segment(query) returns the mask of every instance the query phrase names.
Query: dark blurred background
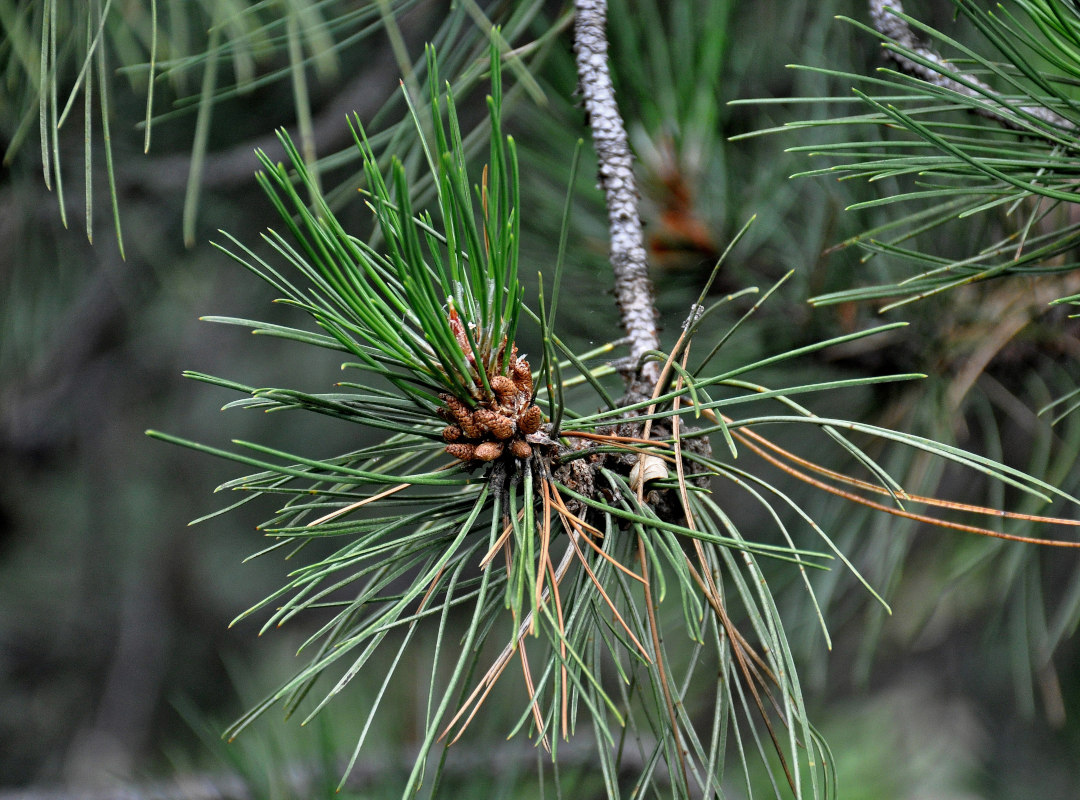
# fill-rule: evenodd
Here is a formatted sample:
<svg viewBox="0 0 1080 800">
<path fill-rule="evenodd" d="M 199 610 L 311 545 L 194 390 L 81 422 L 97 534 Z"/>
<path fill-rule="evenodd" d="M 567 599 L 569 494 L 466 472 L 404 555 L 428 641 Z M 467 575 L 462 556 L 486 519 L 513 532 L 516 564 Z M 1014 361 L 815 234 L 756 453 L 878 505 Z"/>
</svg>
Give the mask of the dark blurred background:
<svg viewBox="0 0 1080 800">
<path fill-rule="evenodd" d="M 293 321 L 265 286 L 209 244 L 220 228 L 252 245 L 276 216 L 253 181 L 255 147 L 278 153 L 273 128 L 297 129 L 293 85 L 285 79 L 255 85 L 214 105 L 192 246 L 184 246 L 183 218 L 197 113 L 178 114 L 155 126 L 151 152 L 144 156 L 139 122 L 146 97 L 117 75 L 112 82 L 111 136 L 126 258 L 118 253 L 103 158 L 94 161 L 93 246 L 84 233 L 83 129 L 78 119 L 61 129 L 68 226 L 61 225 L 56 192 L 45 189 L 34 133 L 4 163 L 0 186 L 0 797 L 19 797 L 16 788 L 150 786 L 168 796 L 199 796 L 192 776 L 213 782 L 224 796 L 312 796 L 331 789 L 352 746 L 348 700 L 310 730 L 272 719 L 229 746 L 216 733 L 290 669 L 303 629 L 257 637 L 258 624 L 228 622 L 277 586 L 287 565 L 273 559 L 242 560 L 263 546 L 253 527 L 273 509 L 245 507 L 190 528 L 187 523 L 233 501 L 210 493 L 238 469 L 143 435 L 151 427 L 217 446 L 239 438 L 318 454 L 359 432 L 291 417 L 219 409 L 232 395 L 180 377 L 188 368 L 256 385 L 324 390 L 339 378 L 337 358 L 197 319 L 208 314 Z M 1080 653 L 1070 635 L 1080 585 L 1071 552 L 1025 553 L 836 510 L 822 500 L 821 515 L 847 520 L 849 545 L 894 604 L 889 618 L 843 580 L 832 589 L 835 650 L 827 655 L 808 615 L 803 639 L 807 686 L 839 762 L 845 798 L 1072 798 L 1080 785 Z M 724 137 L 826 112 L 821 106 L 724 105 L 735 98 L 807 96 L 837 89 L 825 77 L 784 69 L 792 61 L 866 72 L 880 64 L 875 42 L 833 16 L 866 17 L 861 2 L 724 2 L 726 28 L 696 33 L 719 48 L 716 73 L 700 75 L 711 101 L 678 126 L 638 65 L 649 50 L 640 33 L 664 3 L 613 3 L 613 57 L 621 100 L 641 162 L 643 204 L 666 335 L 670 339 L 720 251 L 752 212 L 760 218 L 720 278 L 721 291 L 771 283 L 792 267 L 800 270 L 742 346 L 749 354 L 851 329 L 874 311 L 848 307 L 810 311 L 806 296 L 859 279 L 857 254 L 822 252 L 866 224 L 870 213 L 843 213 L 860 186 L 787 178 L 804 167 L 789 135 L 728 143 Z M 1075 357 L 1060 340 L 1076 334 L 1062 315 L 1038 318 L 1021 341 L 997 354 L 980 386 L 991 398 L 953 413 L 945 397 L 971 350 L 955 343 L 961 326 L 976 343 L 994 321 L 962 313 L 994 298 L 980 289 L 909 313 L 913 327 L 906 339 L 809 367 L 847 375 L 911 369 L 935 373 L 925 387 L 853 399 L 865 416 L 951 435 L 976 451 L 992 439 L 1020 467 L 1031 463 L 1039 385 L 1032 374 L 1076 375 Z M 523 194 L 535 206 L 523 251 L 534 269 L 549 265 L 574 138 L 584 135 L 565 30 L 535 63 L 549 105 L 518 97 L 509 125 L 522 142 Z M 308 75 L 318 154 L 324 157 L 348 148 L 347 113 L 388 126 L 402 114 L 398 103 L 376 116 L 397 90 L 399 73 L 390 38 L 378 29 L 337 51 L 337 71 Z M 616 336 L 605 268 L 604 222 L 589 161 L 581 172 L 563 309 L 564 338 L 581 346 Z M 407 53 L 420 59 L 423 42 L 444 30 L 450 4 L 429 2 L 396 5 Z M 384 757 L 363 767 L 363 797 L 394 796 L 395 747 L 409 748 L 408 720 L 386 721 Z M 533 797 L 534 754 L 499 750 L 505 773 L 483 796 Z M 28 109 L 10 81 L 0 92 L 5 149 L 15 141 Z M 1065 487 L 1076 492 L 1075 443 L 1048 432 Z M 159 111 L 199 91 L 198 63 L 184 79 L 159 86 Z M 551 28 L 566 10 L 549 2 L 523 30 L 516 45 Z M 323 185 L 350 185 L 357 162 L 348 158 L 327 162 Z M 936 24 L 950 25 L 950 4 L 926 1 L 907 9 Z M 362 232 L 366 210 L 352 198 L 339 201 L 344 219 Z M 282 48 L 258 56 L 259 74 L 288 69 Z M 1056 649 L 1026 628 L 1033 614 L 1047 620 Z M 329 763 L 329 784 L 306 783 L 304 768 Z M 2 3 L 6 12 L 30 21 L 33 3 Z M 239 79 L 242 63 L 222 61 L 222 85 Z M 496 20 L 514 4 L 491 3 L 484 8 Z M 130 4 L 131 24 L 145 25 L 145 10 Z M 702 46 L 671 38 L 670 48 Z"/>
</svg>

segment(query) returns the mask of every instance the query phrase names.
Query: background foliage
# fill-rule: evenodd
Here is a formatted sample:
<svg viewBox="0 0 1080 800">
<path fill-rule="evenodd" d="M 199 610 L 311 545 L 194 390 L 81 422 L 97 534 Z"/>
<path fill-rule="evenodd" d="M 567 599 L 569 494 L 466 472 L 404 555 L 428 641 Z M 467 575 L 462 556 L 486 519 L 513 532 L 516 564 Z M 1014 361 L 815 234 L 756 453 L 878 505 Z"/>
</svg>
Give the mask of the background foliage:
<svg viewBox="0 0 1080 800">
<path fill-rule="evenodd" d="M 361 166 L 349 151 L 345 113 L 353 111 L 416 171 L 420 155 L 393 125 L 403 114 L 396 77 L 422 67 L 424 41 L 438 41 L 444 67 L 467 96 L 490 21 L 499 19 L 508 42 L 523 49 L 507 126 L 518 137 L 526 213 L 522 263 L 549 265 L 575 140 L 584 135 L 563 8 L 556 4 L 326 3 L 168 3 L 0 3 L 4 73 L 0 123 L 7 157 L 0 194 L 1 279 L 0 388 L 0 774 L 11 787 L 67 781 L 78 786 L 183 773 L 237 774 L 260 796 L 288 795 L 283 780 L 307 780 L 316 792 L 335 784 L 359 723 L 346 707 L 308 731 L 274 720 L 225 748 L 215 732 L 292 670 L 296 634 L 255 639 L 256 625 L 225 628 L 237 612 L 278 585 L 277 564 L 240 561 L 250 553 L 259 511 L 184 527 L 213 507 L 206 491 L 233 475 L 227 466 L 144 440 L 142 430 L 163 425 L 209 443 L 245 437 L 290 450 L 333 443 L 334 427 L 293 417 L 287 424 L 217 409 L 232 398 L 177 379 L 191 367 L 256 385 L 301 385 L 322 392 L 338 376 L 337 358 L 297 357 L 288 344 L 196 322 L 205 313 L 265 318 L 273 295 L 205 244 L 220 227 L 249 242 L 272 218 L 252 180 L 257 146 L 280 158 L 271 130 L 283 124 L 320 163 L 319 179 L 350 230 L 363 231 L 367 218 L 346 188 Z M 894 607 L 890 618 L 838 573 L 819 580 L 836 646 L 827 655 L 812 616 L 795 591 L 779 598 L 807 623 L 789 626 L 803 640 L 799 658 L 849 797 L 1066 797 L 1080 779 L 1077 648 L 1071 640 L 1080 593 L 1073 556 L 907 526 L 811 496 L 818 519 L 843 518 L 843 546 Z M 718 254 L 753 212 L 759 216 L 720 276 L 721 291 L 772 283 L 793 267 L 797 275 L 754 318 L 738 359 L 865 326 L 876 309 L 848 302 L 812 309 L 804 299 L 861 283 L 897 281 L 905 262 L 828 248 L 892 218 L 887 207 L 844 207 L 881 196 L 880 190 L 851 180 L 787 179 L 817 164 L 784 146 L 821 146 L 838 140 L 830 129 L 731 141 L 727 138 L 793 120 L 836 115 L 835 105 L 726 104 L 738 98 L 844 96 L 853 80 L 783 66 L 788 61 L 865 75 L 882 64 L 875 39 L 833 16 L 867 19 L 862 3 L 689 3 L 667 16 L 662 3 L 612 2 L 613 70 L 638 157 L 659 302 L 669 342 Z M 1046 304 L 1036 287 L 990 282 L 921 302 L 892 315 L 913 322 L 902 338 L 834 353 L 801 366 L 813 379 L 924 371 L 932 378 L 902 391 L 862 392 L 843 399 L 862 416 L 999 457 L 1077 492 L 1077 414 L 1050 429 L 1032 413 L 1076 384 L 1075 326 L 1063 311 L 1031 317 Z M 614 335 L 603 216 L 590 162 L 578 174 L 561 335 L 583 347 Z M 527 748 L 486 749 L 513 724 L 493 713 L 474 726 L 458 778 L 476 791 L 468 763 L 498 764 L 483 795 L 518 797 L 535 789 L 535 754 Z M 357 789 L 395 796 L 417 727 L 416 693 L 404 688 L 378 733 L 387 758 L 360 765 Z M 955 230 L 920 232 L 919 251 L 963 258 L 971 241 L 996 241 L 1005 222 L 986 215 Z M 888 465 L 926 489 L 977 501 L 1001 501 L 915 460 Z M 977 31 L 947 5 L 926 2 L 905 8 L 960 41 L 978 41 Z M 55 9 L 57 91 L 54 110 L 33 30 Z M 46 137 L 52 193 L 43 186 L 42 156 L 34 141 L 42 102 L 55 123 L 78 85 L 65 125 Z M 563 789 L 572 797 L 600 790 L 585 754 L 576 773 L 572 751 Z M 147 66 L 152 57 L 156 66 L 150 153 L 143 156 Z M 109 135 L 111 164 L 97 148 L 85 162 L 86 126 L 96 142 Z M 85 72 L 80 55 L 103 19 L 101 44 Z M 351 701 L 363 706 L 374 687 L 358 686 Z M 1011 320 L 1022 332 L 993 347 Z M 899 188 L 902 176 L 888 173 L 877 183 Z M 151 50 L 152 11 L 162 34 Z"/>
</svg>

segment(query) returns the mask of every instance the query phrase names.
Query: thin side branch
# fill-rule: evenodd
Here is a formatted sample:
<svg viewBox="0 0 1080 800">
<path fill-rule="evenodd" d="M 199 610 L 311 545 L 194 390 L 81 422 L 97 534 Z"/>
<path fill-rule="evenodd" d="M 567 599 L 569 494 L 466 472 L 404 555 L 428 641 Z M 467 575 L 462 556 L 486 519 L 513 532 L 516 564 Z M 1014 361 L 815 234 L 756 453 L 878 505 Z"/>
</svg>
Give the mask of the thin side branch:
<svg viewBox="0 0 1080 800">
<path fill-rule="evenodd" d="M 933 66 L 916 61 L 894 48 L 886 47 L 886 54 L 906 73 L 929 83 L 982 102 L 1000 103 L 997 92 L 975 76 L 958 71 L 944 58 L 918 38 L 902 15 L 905 14 L 901 0 L 869 0 L 869 10 L 874 27 L 879 33 L 904 49 L 913 53 Z M 996 121 L 1009 129 L 1032 133 L 1038 129 L 1016 113 L 1021 112 L 1046 124 L 1069 130 L 1075 130 L 1073 123 L 1044 106 L 1020 106 L 1014 109 L 1003 105 L 999 111 L 984 107 L 977 113 Z"/>
<path fill-rule="evenodd" d="M 610 260 L 614 274 L 616 302 L 630 345 L 630 369 L 624 374 L 630 391 L 649 392 L 659 376 L 659 365 L 655 360 L 644 363 L 637 375 L 632 372 L 647 351 L 660 349 L 652 287 L 647 270 L 647 259 L 638 207 L 638 194 L 626 129 L 617 106 L 607 61 L 606 16 L 606 0 L 575 0 L 575 20 L 574 47 L 580 86 L 598 160 L 599 183 L 605 194 L 610 236 Z"/>
</svg>

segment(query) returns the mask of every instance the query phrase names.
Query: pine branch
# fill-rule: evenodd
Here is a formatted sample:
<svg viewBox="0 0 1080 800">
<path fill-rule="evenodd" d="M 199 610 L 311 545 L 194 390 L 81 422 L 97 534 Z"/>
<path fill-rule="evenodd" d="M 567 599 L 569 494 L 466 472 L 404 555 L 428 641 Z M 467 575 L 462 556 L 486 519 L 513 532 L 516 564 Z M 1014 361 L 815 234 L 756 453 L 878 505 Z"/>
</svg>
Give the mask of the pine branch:
<svg viewBox="0 0 1080 800">
<path fill-rule="evenodd" d="M 904 17 L 905 12 L 900 0 L 869 0 L 869 11 L 875 29 L 898 47 L 886 45 L 886 53 L 903 72 L 931 84 L 983 102 L 1000 103 L 999 94 L 987 84 L 971 74 L 963 73 L 956 69 L 943 57 L 917 37 Z M 976 112 L 997 122 L 1010 129 L 1031 133 L 1033 128 L 1016 115 L 1017 111 L 1050 125 L 1072 131 L 1077 130 L 1073 123 L 1044 106 L 1025 105 L 1014 109 L 1006 107 L 999 112 L 981 105 Z M 915 60 L 901 49 L 909 52 L 926 63 Z"/>
<path fill-rule="evenodd" d="M 638 193 L 626 130 L 617 106 L 607 61 L 606 16 L 606 0 L 575 0 L 575 20 L 574 47 L 580 86 L 598 160 L 598 177 L 605 194 L 611 240 L 610 253 L 617 307 L 630 343 L 630 365 L 624 372 L 629 393 L 649 393 L 659 377 L 659 363 L 655 361 L 640 362 L 648 351 L 660 350 L 652 286 L 648 276 L 641 221 L 638 211 Z"/>
</svg>

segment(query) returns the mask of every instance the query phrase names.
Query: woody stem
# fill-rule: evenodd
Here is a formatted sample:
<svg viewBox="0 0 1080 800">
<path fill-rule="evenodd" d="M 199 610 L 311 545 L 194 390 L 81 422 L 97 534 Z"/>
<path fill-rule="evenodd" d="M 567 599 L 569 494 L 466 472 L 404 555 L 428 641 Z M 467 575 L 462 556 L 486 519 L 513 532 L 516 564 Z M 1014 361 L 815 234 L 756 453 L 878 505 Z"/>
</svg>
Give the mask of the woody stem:
<svg viewBox="0 0 1080 800">
<path fill-rule="evenodd" d="M 575 0 L 575 23 L 574 46 L 580 86 L 597 156 L 599 182 L 605 193 L 610 239 L 610 262 L 613 270 L 616 302 L 630 345 L 630 365 L 624 373 L 628 391 L 649 394 L 659 377 L 659 365 L 656 361 L 640 362 L 645 353 L 660 349 L 652 287 L 648 275 L 646 253 L 638 207 L 638 193 L 627 133 L 616 103 L 607 57 L 606 0 Z"/>
</svg>

